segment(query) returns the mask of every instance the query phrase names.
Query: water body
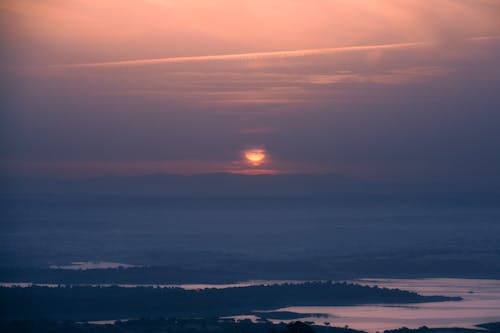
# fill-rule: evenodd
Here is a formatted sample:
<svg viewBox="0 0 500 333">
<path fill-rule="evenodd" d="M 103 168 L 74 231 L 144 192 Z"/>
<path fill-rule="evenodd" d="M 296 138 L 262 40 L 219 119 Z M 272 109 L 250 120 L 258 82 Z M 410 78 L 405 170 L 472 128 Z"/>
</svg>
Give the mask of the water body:
<svg viewBox="0 0 500 333">
<path fill-rule="evenodd" d="M 346 326 L 374 333 L 378 331 L 403 327 L 416 328 L 425 325 L 431 327 L 473 327 L 477 324 L 500 321 L 500 280 L 470 279 L 454 279 L 432 278 L 430 279 L 364 279 L 350 282 L 373 286 L 377 285 L 381 287 L 392 288 L 414 291 L 424 295 L 461 296 L 463 301 L 456 302 L 440 302 L 413 304 L 383 304 L 351 306 L 306 306 L 282 308 L 269 311 L 289 312 L 303 314 L 300 320 L 313 322 L 320 325 Z M 299 283 L 305 281 L 295 281 L 258 280 L 231 284 L 182 284 L 178 285 L 166 284 L 153 285 L 119 284 L 119 286 L 132 288 L 141 286 L 164 287 L 178 287 L 188 289 L 243 287 L 255 285 L 289 283 Z M 258 320 L 260 316 L 264 316 L 275 322 L 298 320 L 295 316 L 289 319 L 283 318 L 273 319 L 271 314 L 264 314 L 256 310 L 253 315 L 236 316 L 231 318 Z M 18 286 L 25 287 L 32 285 L 31 283 L 1 283 L 0 285 L 6 287 Z M 45 286 L 57 287 L 57 284 L 45 284 Z M 110 284 L 101 284 L 102 287 Z"/>
<path fill-rule="evenodd" d="M 112 262 L 103 262 L 99 261 L 91 262 L 83 261 L 81 262 L 72 262 L 67 265 L 50 265 L 49 268 L 52 269 L 80 270 L 103 269 L 129 268 L 140 267 L 139 265 L 134 265 L 122 263 Z"/>
<path fill-rule="evenodd" d="M 374 305 L 346 306 L 322 306 L 290 307 L 278 309 L 274 311 L 287 311 L 305 314 L 302 320 L 309 321 L 322 325 L 326 322 L 335 326 L 345 326 L 370 332 L 375 332 L 402 327 L 417 328 L 424 325 L 431 327 L 458 327 L 471 328 L 475 325 L 483 323 L 500 321 L 500 280 L 456 279 L 365 279 L 358 281 L 363 284 L 374 285 L 390 288 L 398 288 L 417 292 L 426 295 L 460 296 L 464 300 L 459 302 L 441 302 L 416 304 L 386 305 L 382 304 Z M 321 313 L 327 315 L 326 319 L 306 315 L 312 313 Z M 282 320 L 272 320 L 278 322 Z"/>
<path fill-rule="evenodd" d="M 290 283 L 300 284 L 301 283 L 308 282 L 303 280 L 251 280 L 242 282 L 223 284 L 131 284 L 109 283 L 87 284 L 70 284 L 74 286 L 86 286 L 105 287 L 116 286 L 124 288 L 149 287 L 158 288 L 181 288 L 187 290 L 194 290 L 211 288 L 218 289 L 237 287 L 243 287 L 263 285 L 272 285 Z M 36 285 L 37 286 L 50 287 L 54 288 L 67 285 L 68 284 L 44 283 L 22 282 L 0 282 L 0 287 L 19 287 L 24 288 Z"/>
<path fill-rule="evenodd" d="M 62 195 L 6 197 L 0 196 L 0 260 L 3 266 L 45 267 L 49 265 L 80 268 L 66 263 L 90 261 L 158 266 L 172 266 L 215 267 L 222 259 L 234 261 L 267 261 L 296 259 L 299 266 L 305 261 L 339 257 L 341 261 L 352 260 L 352 271 L 361 272 L 366 268 L 363 260 L 370 257 L 390 259 L 394 256 L 404 259 L 408 267 L 413 267 L 423 260 L 434 275 L 440 273 L 442 259 L 466 260 L 497 268 L 498 259 L 495 251 L 500 243 L 500 208 L 498 204 L 472 204 L 411 200 L 394 201 L 338 200 L 331 198 L 296 198 L 282 197 L 248 198 L 197 198 L 66 196 Z M 471 271 L 470 265 L 459 264 L 455 271 Z M 384 273 L 380 271 L 367 272 L 364 276 L 376 276 Z M 231 267 L 222 266 L 223 271 Z"/>
</svg>

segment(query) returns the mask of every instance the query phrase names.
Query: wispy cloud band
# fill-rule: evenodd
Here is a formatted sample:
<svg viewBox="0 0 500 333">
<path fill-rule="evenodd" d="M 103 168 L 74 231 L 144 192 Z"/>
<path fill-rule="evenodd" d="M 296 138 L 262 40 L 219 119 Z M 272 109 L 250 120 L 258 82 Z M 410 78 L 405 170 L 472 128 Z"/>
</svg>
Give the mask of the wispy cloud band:
<svg viewBox="0 0 500 333">
<path fill-rule="evenodd" d="M 62 65 L 56 65 L 51 67 L 64 68 L 108 67 L 123 66 L 137 66 L 161 64 L 209 61 L 236 60 L 245 60 L 269 58 L 281 58 L 298 57 L 318 55 L 332 54 L 344 52 L 363 51 L 408 48 L 425 46 L 425 42 L 409 42 L 407 43 L 400 43 L 386 44 L 370 45 L 348 46 L 344 47 L 324 48 L 308 49 L 264 52 L 242 53 L 230 54 L 212 55 L 176 57 L 156 58 L 129 60 L 102 62 L 85 63 Z"/>
</svg>

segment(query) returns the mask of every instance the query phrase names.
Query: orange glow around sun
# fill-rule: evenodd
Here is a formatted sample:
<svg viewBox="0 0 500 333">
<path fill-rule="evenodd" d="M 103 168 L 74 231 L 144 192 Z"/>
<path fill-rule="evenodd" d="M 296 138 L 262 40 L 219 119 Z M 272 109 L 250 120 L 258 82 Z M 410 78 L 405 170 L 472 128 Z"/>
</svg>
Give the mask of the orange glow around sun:
<svg viewBox="0 0 500 333">
<path fill-rule="evenodd" d="M 260 148 L 256 149 L 249 149 L 244 151 L 244 155 L 247 161 L 254 166 L 259 166 L 265 162 L 267 156 L 266 155 L 266 151 L 263 149 Z"/>
</svg>

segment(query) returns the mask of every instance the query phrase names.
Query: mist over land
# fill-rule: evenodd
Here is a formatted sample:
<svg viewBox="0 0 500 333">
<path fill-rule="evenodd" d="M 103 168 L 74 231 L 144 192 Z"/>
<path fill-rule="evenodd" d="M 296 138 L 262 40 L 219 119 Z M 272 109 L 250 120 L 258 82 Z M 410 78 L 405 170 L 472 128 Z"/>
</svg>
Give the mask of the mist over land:
<svg viewBox="0 0 500 333">
<path fill-rule="evenodd" d="M 190 176 L 161 175 L 60 180 L 9 181 L 2 196 L 4 222 L 2 226 L 2 266 L 41 268 L 47 272 L 16 273 L 10 276 L 29 280 L 30 275 L 44 282 L 56 273 L 47 269 L 51 265 L 63 265 L 73 261 L 99 261 L 120 262 L 144 266 L 170 266 L 163 269 L 164 275 L 146 268 L 131 269 L 126 273 L 108 273 L 119 281 L 137 283 L 138 276 L 155 283 L 202 282 L 254 279 L 322 279 L 374 276 L 416 276 L 497 277 L 500 271 L 498 244 L 499 196 L 495 187 L 476 189 L 388 183 L 361 181 L 333 175 L 267 175 L 251 176 L 228 174 L 209 174 Z M 91 273 L 62 271 L 56 281 L 92 281 Z"/>
</svg>

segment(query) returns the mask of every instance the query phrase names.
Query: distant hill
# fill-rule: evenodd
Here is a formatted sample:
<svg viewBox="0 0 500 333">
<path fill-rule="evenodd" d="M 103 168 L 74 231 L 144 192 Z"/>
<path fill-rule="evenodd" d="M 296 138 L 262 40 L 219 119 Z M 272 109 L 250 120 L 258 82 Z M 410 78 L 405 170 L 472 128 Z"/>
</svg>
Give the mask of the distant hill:
<svg viewBox="0 0 500 333">
<path fill-rule="evenodd" d="M 406 184 L 386 182 L 377 182 L 350 178 L 333 174 L 318 175 L 304 174 L 258 175 L 245 175 L 226 173 L 216 173 L 212 174 L 200 174 L 187 176 L 166 174 L 156 175 L 90 178 L 82 179 L 3 179 L 0 184 L 0 193 L 7 194 L 80 194 L 103 195 L 153 195 L 197 197 L 218 196 L 252 196 L 263 197 L 267 196 L 306 197 L 326 196 L 344 198 L 383 198 L 406 197 L 410 198 L 419 197 L 427 198 L 436 196 L 454 199 L 459 198 L 472 198 L 476 200 L 500 198 L 500 192 L 499 187 L 477 185 L 473 186 L 442 184 Z"/>
</svg>

